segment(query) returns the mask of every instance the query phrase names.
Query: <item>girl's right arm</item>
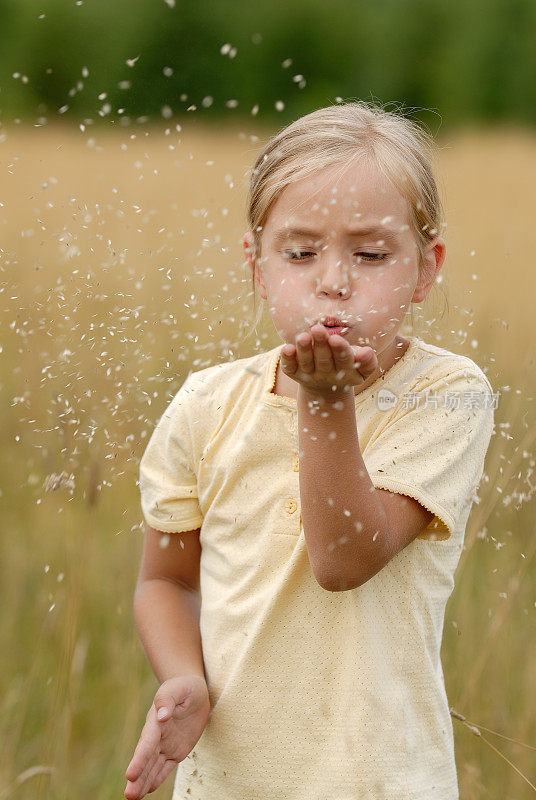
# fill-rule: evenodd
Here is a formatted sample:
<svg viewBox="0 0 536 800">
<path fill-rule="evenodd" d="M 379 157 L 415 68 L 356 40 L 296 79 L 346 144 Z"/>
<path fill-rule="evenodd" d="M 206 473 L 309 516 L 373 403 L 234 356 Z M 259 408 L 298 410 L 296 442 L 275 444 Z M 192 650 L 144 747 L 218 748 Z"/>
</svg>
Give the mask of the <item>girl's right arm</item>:
<svg viewBox="0 0 536 800">
<path fill-rule="evenodd" d="M 134 599 L 134 614 L 140 637 L 152 667 L 161 685 L 155 696 L 133 757 L 126 771 L 127 783 L 124 796 L 131 800 L 138 800 L 157 788 L 178 763 L 185 758 L 199 740 L 209 716 L 210 706 L 204 670 L 199 621 L 200 605 L 199 574 L 201 549 L 198 530 L 182 533 L 163 533 L 147 526 L 144 551 Z"/>
<path fill-rule="evenodd" d="M 199 579 L 201 548 L 199 537 L 200 530 L 165 534 L 146 525 L 145 545 L 134 598 L 134 614 L 139 634 L 151 665 L 160 683 L 172 677 L 187 674 L 196 674 L 205 679 L 199 623 L 200 603 Z"/>
</svg>

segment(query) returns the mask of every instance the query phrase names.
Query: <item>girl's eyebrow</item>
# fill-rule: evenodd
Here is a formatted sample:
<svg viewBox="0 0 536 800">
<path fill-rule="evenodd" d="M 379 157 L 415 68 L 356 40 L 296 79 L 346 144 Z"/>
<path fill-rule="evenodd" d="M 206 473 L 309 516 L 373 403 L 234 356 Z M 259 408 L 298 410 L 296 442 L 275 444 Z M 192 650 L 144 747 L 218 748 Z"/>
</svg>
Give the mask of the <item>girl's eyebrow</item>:
<svg viewBox="0 0 536 800">
<path fill-rule="evenodd" d="M 396 230 L 382 226 L 377 226 L 373 225 L 371 226 L 349 229 L 348 228 L 347 235 L 357 237 L 376 236 L 381 240 L 396 242 L 399 238 Z M 273 237 L 273 242 L 276 246 L 290 239 L 301 237 L 308 237 L 317 241 L 321 240 L 323 236 L 313 229 L 286 227 L 275 230 Z"/>
</svg>

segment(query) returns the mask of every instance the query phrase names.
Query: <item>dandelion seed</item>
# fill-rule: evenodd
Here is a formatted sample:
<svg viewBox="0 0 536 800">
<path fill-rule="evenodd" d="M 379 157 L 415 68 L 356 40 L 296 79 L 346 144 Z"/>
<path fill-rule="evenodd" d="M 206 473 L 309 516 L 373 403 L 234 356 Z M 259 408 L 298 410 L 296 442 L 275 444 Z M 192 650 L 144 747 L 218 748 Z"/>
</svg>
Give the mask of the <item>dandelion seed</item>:
<svg viewBox="0 0 536 800">
<path fill-rule="evenodd" d="M 259 109 L 259 105 L 257 104 L 255 105 L 254 105 L 251 111 L 251 115 L 256 116 L 258 113 Z"/>
<path fill-rule="evenodd" d="M 344 509 L 343 512 L 346 517 L 350 517 L 351 515 L 351 514 L 350 510 L 346 509 Z"/>
<path fill-rule="evenodd" d="M 75 486 L 74 474 L 68 475 L 64 470 L 62 472 L 58 474 L 52 473 L 48 475 L 43 483 L 43 487 L 44 491 L 49 492 L 55 491 L 66 488 L 70 490 L 74 490 Z"/>
<path fill-rule="evenodd" d="M 137 55 L 139 56 L 129 59 L 127 59 L 126 62 L 125 62 L 128 67 L 132 68 L 140 58 L 140 55 Z"/>
<path fill-rule="evenodd" d="M 283 61 L 281 66 L 286 69 L 292 65 L 293 61 L 291 58 L 288 58 Z"/>
<path fill-rule="evenodd" d="M 164 1 L 169 8 L 175 8 L 176 2 L 175 4 L 175 0 L 164 0 Z"/>
<path fill-rule="evenodd" d="M 283 111 L 285 107 L 285 105 L 282 101 L 278 100 L 275 104 L 275 107 L 277 111 Z"/>
<path fill-rule="evenodd" d="M 211 106 L 213 103 L 213 97 L 209 96 L 207 96 L 203 98 L 202 103 L 203 107 L 207 108 Z"/>
<path fill-rule="evenodd" d="M 161 536 L 159 541 L 159 545 L 161 549 L 165 549 L 168 547 L 170 540 L 170 536 L 169 534 L 165 534 Z"/>
<path fill-rule="evenodd" d="M 25 783 L 28 779 L 32 778 L 37 775 L 54 775 L 56 770 L 52 767 L 38 765 L 33 767 L 29 768 L 18 775 L 15 780 L 18 785 Z M 47 681 L 47 687 L 52 681 L 52 677 L 49 677 Z"/>
</svg>

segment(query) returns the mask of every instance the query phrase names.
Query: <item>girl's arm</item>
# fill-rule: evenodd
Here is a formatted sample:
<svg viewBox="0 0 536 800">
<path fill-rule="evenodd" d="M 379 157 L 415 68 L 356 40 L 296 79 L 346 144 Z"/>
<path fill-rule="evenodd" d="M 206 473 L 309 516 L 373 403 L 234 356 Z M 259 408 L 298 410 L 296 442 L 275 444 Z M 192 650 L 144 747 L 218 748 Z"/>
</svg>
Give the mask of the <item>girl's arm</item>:
<svg viewBox="0 0 536 800">
<path fill-rule="evenodd" d="M 199 530 L 182 533 L 165 534 L 147 526 L 144 551 L 134 598 L 134 615 L 141 640 L 151 665 L 160 683 L 172 677 L 195 674 L 205 679 L 199 623 L 200 604 L 199 577 L 201 547 L 199 540 Z"/>
<path fill-rule="evenodd" d="M 144 553 L 134 599 L 134 613 L 140 636 L 151 665 L 161 684 L 150 708 L 134 754 L 126 770 L 127 783 L 124 794 L 128 800 L 139 800 L 160 786 L 176 765 L 190 753 L 202 734 L 210 715 L 210 702 L 204 671 L 199 622 L 200 603 L 199 584 L 200 547 L 199 530 L 182 533 L 164 534 L 147 526 Z"/>
<path fill-rule="evenodd" d="M 328 399 L 300 386 L 298 390 L 298 413 L 300 464 L 300 493 L 304 531 L 312 569 L 320 585 L 331 591 L 349 590 L 361 585 L 372 577 L 395 555 L 428 526 L 435 515 L 411 497 L 375 488 L 364 463 L 358 439 L 353 392 L 344 398 Z M 318 412 L 311 414 L 311 403 L 318 406 Z"/>
<path fill-rule="evenodd" d="M 342 591 L 356 588 L 370 579 L 395 555 L 426 528 L 434 515 L 412 498 L 375 488 L 364 463 L 358 439 L 353 386 L 360 382 L 355 367 L 357 353 L 360 359 L 359 368 L 362 382 L 377 370 L 377 358 L 372 348 L 353 348 L 340 336 L 330 338 L 322 326 L 316 325 L 311 329 L 314 342 L 309 335 L 297 337 L 297 346 L 284 346 L 281 356 L 282 368 L 287 375 L 298 382 L 297 400 L 300 468 L 299 473 L 301 508 L 305 539 L 313 573 L 321 586 L 329 591 Z"/>
<path fill-rule="evenodd" d="M 353 392 L 332 399 L 299 385 L 297 397 L 300 465 L 299 476 L 302 519 L 309 557 L 313 571 L 320 585 L 329 590 L 352 589 L 368 580 L 384 565 L 389 547 L 389 536 L 387 515 L 378 492 L 372 484 L 363 460 L 358 440 Z"/>
</svg>

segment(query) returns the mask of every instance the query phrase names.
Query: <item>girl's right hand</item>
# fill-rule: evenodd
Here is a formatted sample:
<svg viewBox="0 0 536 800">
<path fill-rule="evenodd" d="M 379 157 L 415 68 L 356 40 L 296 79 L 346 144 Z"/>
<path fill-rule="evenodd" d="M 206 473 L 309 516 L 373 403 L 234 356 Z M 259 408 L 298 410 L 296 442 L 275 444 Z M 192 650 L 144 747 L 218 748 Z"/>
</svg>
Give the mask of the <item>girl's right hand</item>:
<svg viewBox="0 0 536 800">
<path fill-rule="evenodd" d="M 179 762 L 189 754 L 201 736 L 210 715 L 210 704 L 206 681 L 198 675 L 188 675 L 169 679 L 161 685 L 147 714 L 146 720 L 132 759 L 125 773 L 127 780 L 124 796 L 129 800 L 141 800 L 146 794 L 156 790 Z"/>
</svg>

